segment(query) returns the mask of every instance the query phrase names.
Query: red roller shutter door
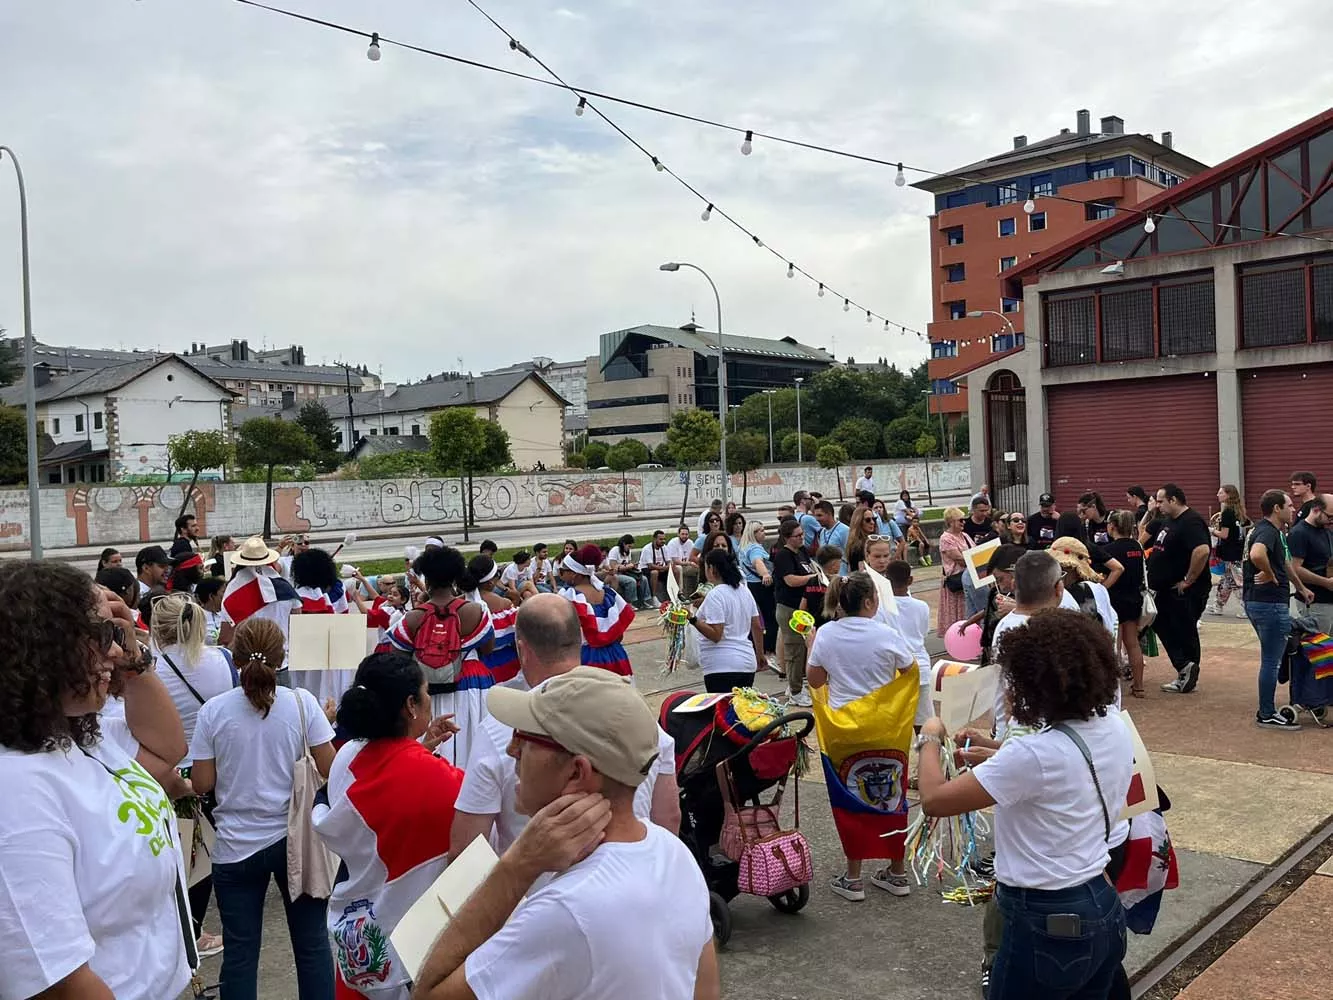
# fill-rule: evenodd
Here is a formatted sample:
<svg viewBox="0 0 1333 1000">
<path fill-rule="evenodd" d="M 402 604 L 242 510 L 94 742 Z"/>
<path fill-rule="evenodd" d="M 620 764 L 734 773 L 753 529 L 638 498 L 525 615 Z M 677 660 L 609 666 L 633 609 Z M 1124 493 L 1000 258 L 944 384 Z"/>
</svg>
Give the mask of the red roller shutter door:
<svg viewBox="0 0 1333 1000">
<path fill-rule="evenodd" d="M 1258 369 L 1239 373 L 1243 440 L 1244 500 L 1252 514 L 1258 514 L 1260 497 L 1268 489 L 1287 488 L 1293 471 L 1310 471 L 1315 474 L 1321 491 L 1333 490 L 1333 434 L 1324 415 L 1333 399 L 1333 363 L 1307 367 Z"/>
<path fill-rule="evenodd" d="M 1216 505 L 1215 495 L 1218 487 L 1218 427 L 1215 378 L 1187 375 L 1047 387 L 1047 420 L 1052 490 L 1060 511 L 1073 510 L 1077 497 L 1087 490 L 1099 491 L 1110 508 L 1122 507 L 1127 486 L 1140 483 L 1150 492 L 1167 481 L 1181 485 L 1192 505 L 1204 513 Z"/>
</svg>

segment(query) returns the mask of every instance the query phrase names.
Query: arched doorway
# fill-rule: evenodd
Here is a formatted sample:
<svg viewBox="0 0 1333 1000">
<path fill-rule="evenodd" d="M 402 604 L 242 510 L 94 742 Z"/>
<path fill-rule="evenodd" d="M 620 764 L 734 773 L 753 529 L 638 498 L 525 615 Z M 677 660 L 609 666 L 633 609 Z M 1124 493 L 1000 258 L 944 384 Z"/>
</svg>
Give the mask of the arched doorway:
<svg viewBox="0 0 1333 1000">
<path fill-rule="evenodd" d="M 984 396 L 987 470 L 992 500 L 997 509 L 1027 513 L 1031 507 L 1028 485 L 1028 463 L 1025 390 L 1016 374 L 1008 370 L 1001 370 L 992 374 L 987 381 Z"/>
</svg>

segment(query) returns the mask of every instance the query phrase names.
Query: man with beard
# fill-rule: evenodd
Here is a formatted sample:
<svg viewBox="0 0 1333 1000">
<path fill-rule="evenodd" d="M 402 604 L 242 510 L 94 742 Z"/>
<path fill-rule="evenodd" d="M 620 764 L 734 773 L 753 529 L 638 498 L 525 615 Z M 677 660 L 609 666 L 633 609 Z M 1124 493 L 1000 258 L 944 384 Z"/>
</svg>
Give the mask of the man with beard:
<svg viewBox="0 0 1333 1000">
<path fill-rule="evenodd" d="M 1191 693 L 1197 686 L 1201 653 L 1198 626 L 1211 589 L 1208 561 L 1211 545 L 1207 522 L 1188 506 L 1183 489 L 1169 482 L 1157 491 L 1159 515 L 1165 518 L 1153 542 L 1153 551 L 1148 564 L 1148 581 L 1156 596 L 1158 612 L 1154 628 L 1177 673 L 1176 679 L 1160 686 L 1167 693 Z"/>
</svg>

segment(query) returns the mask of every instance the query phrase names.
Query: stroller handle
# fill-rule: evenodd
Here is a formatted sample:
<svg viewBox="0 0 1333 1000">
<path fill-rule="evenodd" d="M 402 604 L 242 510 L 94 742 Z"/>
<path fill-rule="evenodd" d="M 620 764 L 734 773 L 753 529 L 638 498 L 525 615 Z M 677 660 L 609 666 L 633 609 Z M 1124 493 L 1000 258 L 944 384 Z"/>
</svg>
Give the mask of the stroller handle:
<svg viewBox="0 0 1333 1000">
<path fill-rule="evenodd" d="M 805 711 L 797 711 L 777 717 L 757 732 L 745 746 L 739 751 L 739 755 L 747 755 L 766 740 L 775 731 L 786 725 L 796 722 L 802 723 L 803 727 L 799 732 L 788 738 L 800 740 L 810 733 L 814 726 L 814 718 L 811 712 Z"/>
</svg>

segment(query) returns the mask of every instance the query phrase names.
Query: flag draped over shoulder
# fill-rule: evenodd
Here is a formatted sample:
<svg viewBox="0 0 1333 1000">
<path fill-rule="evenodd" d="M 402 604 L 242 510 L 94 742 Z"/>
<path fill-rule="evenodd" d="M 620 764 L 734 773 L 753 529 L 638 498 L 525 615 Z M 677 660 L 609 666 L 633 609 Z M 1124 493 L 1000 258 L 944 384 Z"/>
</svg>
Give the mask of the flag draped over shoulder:
<svg viewBox="0 0 1333 1000">
<path fill-rule="evenodd" d="M 919 676 L 915 669 L 900 672 L 893 681 L 835 709 L 829 706 L 827 685 L 810 690 L 832 814 L 845 853 L 849 859 L 898 859 L 904 857 L 903 837 L 882 837 L 886 833 L 906 831 L 908 818 L 907 787 L 909 752 L 919 692 Z"/>
</svg>

